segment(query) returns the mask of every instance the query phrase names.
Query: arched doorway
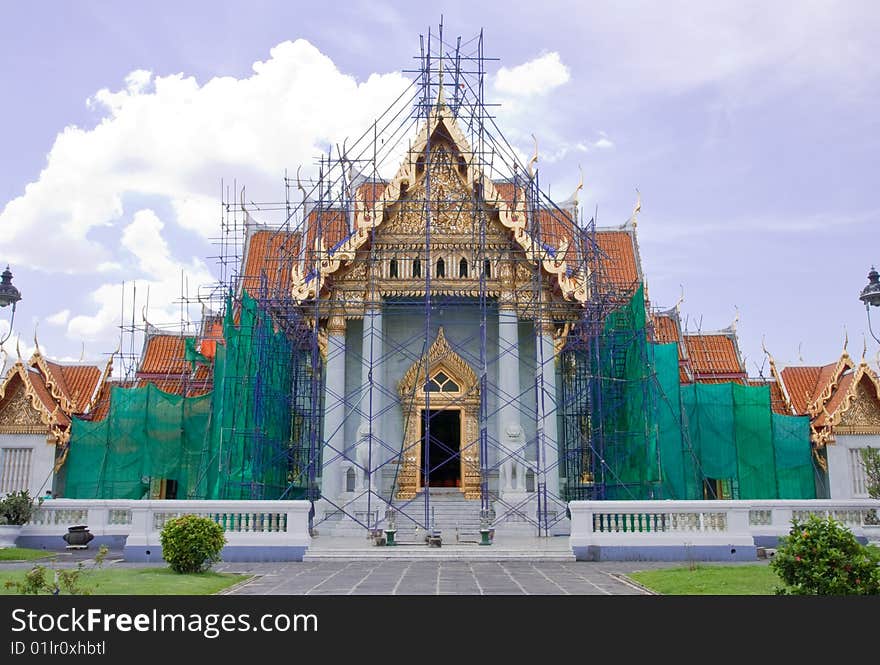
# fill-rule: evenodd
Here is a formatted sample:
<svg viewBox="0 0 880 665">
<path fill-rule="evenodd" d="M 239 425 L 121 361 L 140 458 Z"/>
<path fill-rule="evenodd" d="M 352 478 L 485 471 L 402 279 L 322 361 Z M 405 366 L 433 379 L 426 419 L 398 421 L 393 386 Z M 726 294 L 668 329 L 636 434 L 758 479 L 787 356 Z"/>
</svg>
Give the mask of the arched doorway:
<svg viewBox="0 0 880 665">
<path fill-rule="evenodd" d="M 405 374 L 398 387 L 404 418 L 403 450 L 398 483 L 397 497 L 404 500 L 412 498 L 425 487 L 457 487 L 470 499 L 480 499 L 480 472 L 478 415 L 480 398 L 477 376 L 465 361 L 451 349 L 441 328 L 426 356 L 413 364 Z"/>
</svg>

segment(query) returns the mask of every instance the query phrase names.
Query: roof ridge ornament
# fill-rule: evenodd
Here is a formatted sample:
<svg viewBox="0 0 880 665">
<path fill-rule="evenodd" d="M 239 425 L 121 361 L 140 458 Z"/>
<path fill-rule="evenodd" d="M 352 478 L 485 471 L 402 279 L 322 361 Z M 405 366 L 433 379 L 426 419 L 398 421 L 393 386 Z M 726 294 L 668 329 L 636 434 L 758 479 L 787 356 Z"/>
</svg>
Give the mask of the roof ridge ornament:
<svg viewBox="0 0 880 665">
<path fill-rule="evenodd" d="M 539 159 L 538 141 L 535 135 L 531 133 L 531 136 L 534 142 L 534 153 L 528 164 L 528 171 L 530 179 L 534 179 L 536 172 L 534 165 L 538 163 Z"/>
<path fill-rule="evenodd" d="M 638 188 L 635 189 L 637 195 L 637 199 L 635 204 L 633 210 L 630 220 L 633 228 L 637 228 L 638 222 L 638 215 L 641 211 L 641 199 L 640 192 Z"/>
</svg>

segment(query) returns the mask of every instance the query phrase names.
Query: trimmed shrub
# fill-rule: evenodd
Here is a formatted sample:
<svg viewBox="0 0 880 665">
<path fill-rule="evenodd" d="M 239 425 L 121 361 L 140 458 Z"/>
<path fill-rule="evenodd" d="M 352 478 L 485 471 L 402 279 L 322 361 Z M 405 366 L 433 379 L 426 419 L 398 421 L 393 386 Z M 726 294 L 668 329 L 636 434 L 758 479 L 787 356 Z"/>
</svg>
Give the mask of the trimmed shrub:
<svg viewBox="0 0 880 665">
<path fill-rule="evenodd" d="M 849 595 L 880 594 L 880 557 L 875 551 L 860 544 L 850 530 L 832 518 L 821 518 L 811 514 L 806 522 L 794 520 L 789 536 L 782 539 L 782 543 L 770 565 L 787 586 L 776 591 L 780 594 L 811 595 Z"/>
<path fill-rule="evenodd" d="M 180 573 L 196 573 L 205 571 L 214 563 L 220 560 L 220 553 L 226 541 L 222 527 L 209 518 L 188 514 L 167 521 L 161 533 L 161 541 L 163 557 L 173 571 Z"/>
<path fill-rule="evenodd" d="M 36 499 L 32 498 L 27 490 L 22 490 L 18 492 L 7 493 L 4 499 L 0 499 L 0 525 L 16 525 L 20 526 L 28 523 L 43 502 L 43 498 Z"/>
</svg>

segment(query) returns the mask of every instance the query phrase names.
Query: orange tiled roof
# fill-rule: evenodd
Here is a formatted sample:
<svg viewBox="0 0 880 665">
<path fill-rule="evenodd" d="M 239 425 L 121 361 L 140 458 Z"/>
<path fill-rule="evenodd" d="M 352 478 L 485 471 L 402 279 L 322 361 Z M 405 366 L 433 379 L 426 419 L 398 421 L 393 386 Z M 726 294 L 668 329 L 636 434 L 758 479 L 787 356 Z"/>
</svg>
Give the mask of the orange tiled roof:
<svg viewBox="0 0 880 665">
<path fill-rule="evenodd" d="M 139 369 L 137 374 L 184 374 L 189 372 L 191 368 L 189 363 L 185 359 L 185 337 L 177 335 L 162 334 L 148 336 Z"/>
<path fill-rule="evenodd" d="M 306 239 L 306 251 L 309 257 L 314 260 L 315 243 L 320 231 L 325 249 L 330 252 L 342 241 L 347 237 L 349 233 L 346 212 L 338 209 L 325 209 L 315 208 L 308 214 L 308 229 Z"/>
<path fill-rule="evenodd" d="M 187 338 L 177 335 L 155 334 L 148 337 L 139 369 L 136 375 L 137 379 L 136 384 L 139 388 L 148 384 L 154 384 L 165 392 L 178 395 L 195 396 L 205 394 L 212 389 L 212 368 L 202 364 L 197 364 L 194 374 L 190 361 L 185 360 L 185 342 Z"/>
<path fill-rule="evenodd" d="M 102 371 L 97 367 L 89 365 L 62 365 L 46 360 L 51 375 L 50 379 L 55 381 L 56 388 L 70 401 L 73 408 L 73 413 L 82 413 L 86 410 L 102 376 Z"/>
<path fill-rule="evenodd" d="M 682 341 L 680 324 L 677 319 L 677 315 L 672 314 L 676 310 L 671 310 L 668 312 L 656 312 L 651 315 L 651 320 L 653 324 L 654 336 L 654 341 L 661 344 L 676 343 L 678 348 L 679 368 L 679 379 L 682 384 L 690 383 L 691 379 L 688 372 L 689 366 L 688 359 L 685 353 L 685 347 Z"/>
<path fill-rule="evenodd" d="M 596 241 L 600 254 L 593 269 L 598 271 L 600 284 L 607 284 L 609 289 L 625 292 L 631 292 L 636 288 L 640 279 L 640 271 L 633 238 L 630 232 L 624 228 L 620 230 L 598 230 L 595 234 Z"/>
<path fill-rule="evenodd" d="M 708 333 L 706 334 L 685 334 L 684 339 L 692 370 L 696 381 L 706 383 L 714 383 L 728 381 L 737 381 L 744 384 L 746 380 L 746 372 L 742 366 L 732 333 Z"/>
<path fill-rule="evenodd" d="M 823 367 L 786 367 L 781 370 L 781 376 L 795 412 L 799 415 L 804 415 L 808 413 L 810 405 L 817 395 L 817 384 L 823 369 L 835 366 L 830 365 Z"/>
<path fill-rule="evenodd" d="M 263 276 L 265 273 L 267 293 L 270 296 L 279 294 L 289 289 L 290 277 L 289 260 L 299 254 L 300 233 L 263 229 L 259 229 L 248 234 L 243 270 L 240 280 L 242 287 L 255 297 L 259 295 Z"/>
<path fill-rule="evenodd" d="M 28 369 L 28 378 L 32 385 L 35 393 L 48 411 L 54 413 L 59 425 L 65 427 L 70 425 L 70 418 L 63 411 L 58 404 L 53 398 L 49 390 L 41 373 L 35 370 Z"/>
<path fill-rule="evenodd" d="M 387 186 L 387 183 L 379 181 L 369 181 L 363 183 L 358 187 L 357 192 L 363 199 L 364 204 L 369 207 L 374 206 L 381 198 Z"/>
<path fill-rule="evenodd" d="M 850 372 L 841 376 L 832 394 L 825 404 L 823 411 L 818 414 L 814 421 L 815 427 L 822 427 L 827 424 L 827 414 L 833 415 L 840 406 L 852 386 L 855 377 L 854 373 Z"/>
</svg>

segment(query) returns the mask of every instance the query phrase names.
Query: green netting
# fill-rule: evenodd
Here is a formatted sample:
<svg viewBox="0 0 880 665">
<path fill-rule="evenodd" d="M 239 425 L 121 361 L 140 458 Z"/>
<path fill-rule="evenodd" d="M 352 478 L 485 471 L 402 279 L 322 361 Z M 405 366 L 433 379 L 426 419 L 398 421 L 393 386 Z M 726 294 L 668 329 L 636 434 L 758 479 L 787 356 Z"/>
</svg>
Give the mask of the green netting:
<svg viewBox="0 0 880 665">
<path fill-rule="evenodd" d="M 656 413 L 657 431 L 663 475 L 663 481 L 658 491 L 658 498 L 670 499 L 696 496 L 698 492 L 695 473 L 696 465 L 688 446 L 683 445 L 681 422 L 681 397 L 679 379 L 679 353 L 677 344 L 672 343 L 654 345 L 654 359 L 657 383 L 656 390 Z"/>
<path fill-rule="evenodd" d="M 245 292 L 242 298 L 237 325 L 233 320 L 231 302 L 227 304 L 227 316 L 224 322 L 224 344 L 218 345 L 215 360 L 213 394 L 189 399 L 165 393 L 151 385 L 135 389 L 113 388 L 109 415 L 101 422 L 74 421 L 66 470 L 65 495 L 76 498 L 139 498 L 156 494 L 156 480 L 161 480 L 180 498 L 249 499 L 291 497 L 290 487 L 305 484 L 290 461 L 301 456 L 301 442 L 293 444 L 291 434 L 292 413 L 296 412 L 297 432 L 310 434 L 299 411 L 302 405 L 291 397 L 292 344 L 283 333 L 275 329 L 270 315 Z M 312 376 L 304 376 L 299 355 L 299 383 L 307 382 Z"/>
<path fill-rule="evenodd" d="M 776 467 L 774 455 L 774 440 L 771 422 L 770 397 L 770 386 L 744 386 L 732 383 L 732 388 L 737 456 L 737 475 L 740 498 L 767 499 L 777 498 L 776 477 Z M 809 451 L 809 438 L 804 438 L 799 443 Z"/>
<path fill-rule="evenodd" d="M 224 321 L 225 346 L 219 346 L 215 360 L 214 383 L 213 424 L 209 444 L 203 452 L 203 474 L 199 484 L 199 492 L 206 496 L 225 499 L 270 499 L 280 497 L 288 487 L 291 444 L 291 413 L 290 404 L 292 347 L 290 342 L 282 332 L 275 330 L 271 316 L 245 292 L 241 301 L 238 325 L 233 321 L 231 303 L 227 303 L 227 315 Z"/>
<path fill-rule="evenodd" d="M 630 301 L 610 314 L 605 320 L 599 343 L 598 375 L 600 380 L 604 433 L 599 475 L 604 480 L 605 490 L 604 497 L 608 499 L 623 499 L 646 498 L 651 494 L 651 484 L 659 480 L 660 472 L 657 462 L 657 441 L 652 417 L 653 407 L 649 384 L 652 369 L 649 361 L 645 330 L 646 322 L 643 290 L 641 286 Z"/>
<path fill-rule="evenodd" d="M 111 391 L 111 406 L 107 416 L 101 423 L 73 419 L 70 450 L 66 464 L 65 496 L 72 498 L 141 498 L 149 496 L 157 480 L 175 481 L 177 498 L 190 498 L 199 473 L 201 453 L 204 445 L 210 416 L 211 395 L 187 398 L 168 394 L 151 385 L 139 388 L 114 387 Z"/>
<path fill-rule="evenodd" d="M 778 498 L 789 499 L 816 498 L 816 488 L 810 447 L 803 444 L 809 440 L 809 419 L 805 416 L 786 416 L 773 413 L 772 424 L 777 475 Z"/>
<path fill-rule="evenodd" d="M 642 499 L 646 498 L 703 499 L 704 487 L 721 488 L 725 498 L 815 498 L 807 419 L 773 414 L 768 386 L 746 386 L 730 382 L 711 384 L 681 384 L 677 344 L 648 344 L 645 329 L 644 295 L 640 287 L 629 303 L 607 316 L 601 332 L 587 349 L 571 350 L 563 357 L 562 449 L 566 457 L 566 493 L 572 498 Z M 589 367 L 594 390 L 585 389 L 580 367 Z M 600 487 L 588 487 L 580 478 L 597 479 Z M 583 423 L 590 423 L 589 441 L 584 433 Z M 579 452 L 588 443 L 590 454 Z"/>
</svg>

